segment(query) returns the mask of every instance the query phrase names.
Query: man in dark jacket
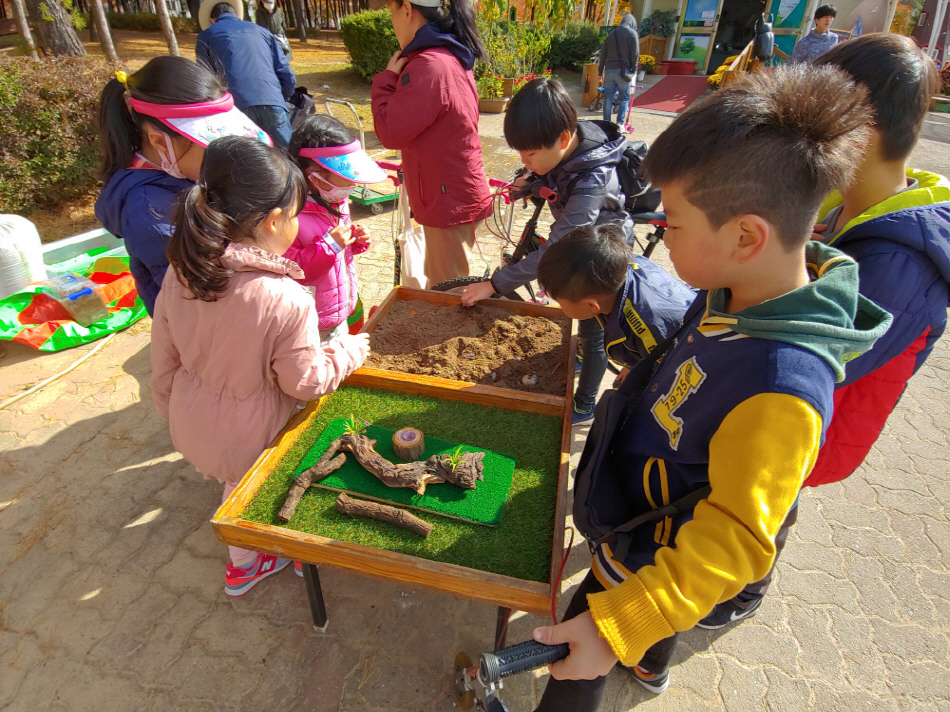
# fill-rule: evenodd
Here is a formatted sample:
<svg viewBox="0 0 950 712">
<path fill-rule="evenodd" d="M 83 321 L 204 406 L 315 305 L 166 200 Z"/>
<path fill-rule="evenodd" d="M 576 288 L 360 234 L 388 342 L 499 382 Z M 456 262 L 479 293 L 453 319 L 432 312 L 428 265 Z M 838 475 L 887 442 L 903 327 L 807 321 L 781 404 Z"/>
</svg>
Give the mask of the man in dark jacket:
<svg viewBox="0 0 950 712">
<path fill-rule="evenodd" d="M 243 20 L 243 4 L 238 0 L 233 3 L 204 0 L 199 14 L 203 30 L 197 38 L 196 51 L 197 59 L 224 78 L 238 108 L 270 135 L 276 145 L 286 149 L 292 132 L 289 113 L 285 101 L 294 94 L 295 76 L 278 41 L 267 29 Z"/>
<path fill-rule="evenodd" d="M 620 126 L 624 125 L 630 100 L 630 89 L 639 65 L 639 43 L 635 16 L 629 13 L 625 13 L 619 26 L 609 34 L 600 53 L 598 73 L 603 82 L 604 96 L 603 121 L 611 121 L 612 108 L 615 94 L 619 93 L 619 104 L 616 123 Z"/>
</svg>

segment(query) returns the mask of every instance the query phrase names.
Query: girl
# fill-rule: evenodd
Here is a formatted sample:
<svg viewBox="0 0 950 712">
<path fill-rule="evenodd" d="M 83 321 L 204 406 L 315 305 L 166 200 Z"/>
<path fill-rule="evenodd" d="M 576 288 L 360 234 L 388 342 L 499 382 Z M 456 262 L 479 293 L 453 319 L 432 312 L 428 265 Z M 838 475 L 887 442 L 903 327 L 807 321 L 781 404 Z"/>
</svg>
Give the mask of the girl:
<svg viewBox="0 0 950 712">
<path fill-rule="evenodd" d="M 303 284 L 314 287 L 322 344 L 346 332 L 346 321 L 357 304 L 357 284 L 353 256 L 366 251 L 369 246 L 369 239 L 362 227 L 351 224 L 347 199 L 357 185 L 380 182 L 386 179 L 386 173 L 367 156 L 349 130 L 337 120 L 325 115 L 307 117 L 294 132 L 290 142 L 289 152 L 303 172 L 310 194 L 300 215 L 300 227 L 297 238 L 284 256 L 300 265 L 304 273 Z"/>
<path fill-rule="evenodd" d="M 413 217 L 424 227 L 426 250 L 424 270 L 429 287 L 452 278 L 469 275 L 469 255 L 474 246 L 477 225 L 492 212 L 478 132 L 478 95 L 472 72 L 475 60 L 486 56 L 478 34 L 471 0 L 452 0 L 446 12 L 442 0 L 370 0 L 371 9 L 389 8 L 395 35 L 402 50 L 394 54 L 385 70 L 374 77 L 372 91 L 372 110 L 377 136 L 387 149 L 401 149 L 406 188 Z"/>
<path fill-rule="evenodd" d="M 182 57 L 163 56 L 151 60 L 135 73 L 118 72 L 102 91 L 99 104 L 102 191 L 95 207 L 95 215 L 111 233 L 125 241 L 136 286 L 149 314 L 153 314 L 155 300 L 168 265 L 166 255 L 175 201 L 180 193 L 190 188 L 198 177 L 205 148 L 212 139 L 227 135 L 253 136 L 270 144 L 270 138 L 233 106 L 233 101 L 219 78 L 206 68 Z"/>
<path fill-rule="evenodd" d="M 206 477 L 224 483 L 226 498 L 293 414 L 299 399 L 312 400 L 331 391 L 364 362 L 369 350 L 367 335 L 343 335 L 326 348 L 320 346 L 316 311 L 308 292 L 293 280 L 303 276 L 296 264 L 282 257 L 297 235 L 297 217 L 307 192 L 297 168 L 279 151 L 251 138 L 225 137 L 209 145 L 198 182 L 182 198 L 168 252 L 171 265 L 158 296 L 152 330 L 153 399 L 160 413 L 169 420 L 174 447 Z M 226 594 L 238 597 L 289 562 L 271 556 L 229 546 L 231 562 L 226 571 Z"/>
</svg>

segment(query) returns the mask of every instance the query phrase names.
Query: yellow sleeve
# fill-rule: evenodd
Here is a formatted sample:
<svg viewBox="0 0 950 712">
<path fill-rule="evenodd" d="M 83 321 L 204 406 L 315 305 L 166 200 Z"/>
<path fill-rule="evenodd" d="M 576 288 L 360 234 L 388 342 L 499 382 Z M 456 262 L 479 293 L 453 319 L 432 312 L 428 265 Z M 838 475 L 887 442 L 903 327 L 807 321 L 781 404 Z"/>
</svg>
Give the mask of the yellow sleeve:
<svg viewBox="0 0 950 712">
<path fill-rule="evenodd" d="M 727 415 L 709 444 L 710 495 L 696 505 L 693 519 L 680 528 L 673 543 L 658 552 L 652 565 L 642 567 L 618 587 L 588 596 L 589 607 L 602 635 L 625 665 L 635 665 L 650 646 L 677 631 L 689 630 L 718 603 L 734 597 L 746 584 L 761 579 L 770 568 L 775 556 L 774 538 L 796 498 L 801 486 L 815 463 L 820 445 L 822 422 L 819 413 L 803 400 L 787 394 L 763 393 L 744 401 Z"/>
</svg>

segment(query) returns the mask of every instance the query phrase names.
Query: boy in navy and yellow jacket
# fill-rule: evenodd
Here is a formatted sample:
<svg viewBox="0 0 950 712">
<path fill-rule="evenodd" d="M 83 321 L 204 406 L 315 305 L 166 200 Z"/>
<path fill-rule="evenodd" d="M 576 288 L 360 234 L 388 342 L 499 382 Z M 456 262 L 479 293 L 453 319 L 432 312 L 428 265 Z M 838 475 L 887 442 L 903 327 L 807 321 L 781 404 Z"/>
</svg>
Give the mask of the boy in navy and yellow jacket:
<svg viewBox="0 0 950 712">
<path fill-rule="evenodd" d="M 677 273 L 690 285 L 705 291 L 703 308 L 685 323 L 612 438 L 603 466 L 586 494 L 574 493 L 589 520 L 609 529 L 707 486 L 708 494 L 687 511 L 635 530 L 625 556 L 603 543 L 595 550 L 592 570 L 575 595 L 561 625 L 535 630 L 535 638 L 547 644 L 570 642 L 571 655 L 550 667 L 552 676 L 538 710 L 597 710 L 609 672 L 619 660 L 648 691 L 661 692 L 669 685 L 669 666 L 678 632 L 690 629 L 715 607 L 767 573 L 775 555 L 775 538 L 815 461 L 831 413 L 834 384 L 844 377 L 844 364 L 872 346 L 888 327 L 890 315 L 858 294 L 857 263 L 833 248 L 809 241 L 822 196 L 847 183 L 862 150 L 870 114 L 864 102 L 865 93 L 834 69 L 797 66 L 757 75 L 713 95 L 680 116 L 652 147 L 644 166 L 653 184 L 661 186 L 669 227 L 664 237 Z"/>
<path fill-rule="evenodd" d="M 813 471 L 804 484 L 814 486 L 844 479 L 862 464 L 913 374 L 919 369 L 946 328 L 950 283 L 950 183 L 942 176 L 907 168 L 907 160 L 921 132 L 931 98 L 939 85 L 935 64 L 910 40 L 903 36 L 876 34 L 853 39 L 822 56 L 816 63 L 840 68 L 867 89 L 875 118 L 869 145 L 851 185 L 842 192 L 833 192 L 821 207 L 819 239 L 853 257 L 858 263 L 861 293 L 893 315 L 893 325 L 871 350 L 847 365 L 845 377 L 834 393 L 834 417 Z M 746 587 L 732 600 L 719 605 L 700 625 L 714 629 L 753 614 L 768 589 L 770 576 Z"/>
</svg>

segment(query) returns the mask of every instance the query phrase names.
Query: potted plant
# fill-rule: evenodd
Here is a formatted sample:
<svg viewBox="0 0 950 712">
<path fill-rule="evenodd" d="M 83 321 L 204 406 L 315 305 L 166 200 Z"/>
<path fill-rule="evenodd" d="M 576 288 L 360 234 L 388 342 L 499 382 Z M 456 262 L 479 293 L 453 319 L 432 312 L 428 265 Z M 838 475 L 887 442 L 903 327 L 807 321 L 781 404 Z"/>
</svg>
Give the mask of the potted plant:
<svg viewBox="0 0 950 712">
<path fill-rule="evenodd" d="M 645 54 L 641 54 L 639 60 L 639 66 L 638 79 L 642 81 L 646 72 L 654 71 L 656 64 L 656 59 L 651 55 Z"/>
<path fill-rule="evenodd" d="M 664 11 L 657 10 L 642 21 L 639 28 L 641 53 L 654 57 L 657 61 L 661 61 L 665 55 L 668 38 L 674 34 L 676 29 L 677 15 L 676 10 Z"/>
<path fill-rule="evenodd" d="M 506 108 L 509 99 L 503 97 L 503 78 L 499 75 L 491 73 L 486 73 L 476 81 L 479 99 L 479 111 L 482 113 L 502 113 Z"/>
<path fill-rule="evenodd" d="M 533 73 L 527 73 L 513 79 L 512 82 L 512 95 L 516 94 L 524 85 L 533 80 L 541 77 L 550 79 L 552 74 L 551 69 L 546 69 L 541 74 Z M 506 83 L 509 80 L 505 80 Z"/>
</svg>

